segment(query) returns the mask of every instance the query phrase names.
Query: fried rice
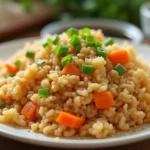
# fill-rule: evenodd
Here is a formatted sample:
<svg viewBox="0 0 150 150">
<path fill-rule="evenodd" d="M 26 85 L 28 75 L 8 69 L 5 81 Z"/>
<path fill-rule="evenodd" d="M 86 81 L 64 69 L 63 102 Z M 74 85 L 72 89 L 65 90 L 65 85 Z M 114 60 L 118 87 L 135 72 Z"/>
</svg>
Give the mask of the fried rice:
<svg viewBox="0 0 150 150">
<path fill-rule="evenodd" d="M 9 124 L 30 128 L 35 132 L 40 132 L 48 136 L 61 137 L 84 137 L 105 138 L 114 135 L 119 131 L 127 131 L 134 127 L 150 122 L 150 69 L 146 61 L 143 58 L 136 56 L 135 48 L 127 43 L 120 45 L 115 42 L 107 45 L 105 43 L 106 39 L 101 30 L 94 30 L 90 29 L 90 35 L 97 41 L 102 44 L 98 46 L 93 45 L 89 46 L 86 45 L 86 38 L 82 34 L 82 30 L 79 30 L 77 36 L 80 40 L 80 50 L 77 54 L 75 45 L 70 42 L 73 37 L 64 32 L 58 35 L 59 39 L 57 41 L 50 43 L 54 35 L 49 35 L 43 39 L 31 43 L 27 43 L 24 47 L 6 61 L 0 61 L 0 100 L 2 104 L 0 110 L 0 123 Z M 64 73 L 64 67 L 61 60 L 64 56 L 59 56 L 55 54 L 56 49 L 59 44 L 64 45 L 69 48 L 67 55 L 73 56 L 71 63 L 81 72 L 81 76 Z M 126 51 L 129 57 L 129 62 L 122 66 L 126 70 L 122 75 L 117 71 L 108 56 L 115 51 L 119 51 L 121 50 Z M 71 127 L 57 121 L 58 117 L 61 112 L 66 112 L 84 120 L 81 126 L 77 128 Z M 98 108 L 95 103 L 94 98 L 94 93 L 102 93 L 105 92 L 111 92 L 114 103 L 113 105 L 107 108 Z M 30 118 L 23 113 L 22 110 L 29 102 L 36 106 L 34 119 Z M 81 71 L 83 64 L 90 65 L 94 68 L 93 72 L 89 74 Z M 101 56 L 97 56 L 97 51 L 98 47 L 105 51 L 107 55 L 106 57 Z M 48 89 L 48 93 L 45 97 L 39 94 L 39 89 Z M 16 71 L 6 65 L 9 61 L 13 67 L 17 67 Z M 43 45 L 43 41 L 47 40 L 48 38 L 50 42 Z M 28 51 L 33 52 L 27 55 Z M 36 63 L 40 60 L 42 63 Z M 19 63 L 16 63 L 17 59 Z"/>
</svg>

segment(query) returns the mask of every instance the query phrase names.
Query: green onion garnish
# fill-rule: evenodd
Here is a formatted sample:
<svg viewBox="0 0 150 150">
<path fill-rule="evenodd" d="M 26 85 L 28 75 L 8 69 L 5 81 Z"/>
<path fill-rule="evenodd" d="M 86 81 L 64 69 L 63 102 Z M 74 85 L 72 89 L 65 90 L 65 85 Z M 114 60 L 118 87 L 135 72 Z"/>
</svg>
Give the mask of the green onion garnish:
<svg viewBox="0 0 150 150">
<path fill-rule="evenodd" d="M 71 45 L 76 46 L 76 45 L 80 45 L 80 38 L 77 36 L 75 35 L 71 38 L 70 43 Z"/>
<path fill-rule="evenodd" d="M 94 71 L 94 67 L 95 66 L 91 65 L 82 64 L 82 67 L 81 72 L 87 74 L 92 74 Z"/>
<path fill-rule="evenodd" d="M 0 101 L 0 108 L 4 108 L 5 107 L 5 103 L 1 100 Z"/>
<path fill-rule="evenodd" d="M 84 28 L 81 30 L 81 34 L 84 35 L 84 34 L 89 35 L 90 33 L 90 29 L 88 28 Z"/>
<path fill-rule="evenodd" d="M 73 60 L 72 56 L 69 55 L 64 57 L 61 59 L 61 62 L 62 66 L 65 66 L 70 64 Z"/>
<path fill-rule="evenodd" d="M 56 33 L 52 38 L 52 43 L 56 44 L 59 40 L 60 39 L 58 35 Z"/>
<path fill-rule="evenodd" d="M 14 64 L 15 64 L 15 66 L 19 67 L 21 65 L 21 61 L 20 60 L 16 60 Z"/>
<path fill-rule="evenodd" d="M 32 51 L 27 51 L 26 53 L 26 57 L 30 58 L 34 57 L 35 53 Z"/>
<path fill-rule="evenodd" d="M 74 28 L 69 28 L 67 31 L 67 33 L 69 36 L 78 35 L 78 30 Z"/>
<path fill-rule="evenodd" d="M 106 57 L 108 54 L 108 52 L 99 47 L 98 46 L 96 56 L 101 56 L 105 58 L 106 58 Z"/>
<path fill-rule="evenodd" d="M 77 45 L 75 46 L 76 52 L 76 54 L 80 53 L 81 47 L 81 45 Z"/>
<path fill-rule="evenodd" d="M 55 50 L 55 55 L 60 56 L 65 56 L 68 52 L 69 48 L 65 45 L 60 44 L 58 45 L 57 46 Z"/>
<path fill-rule="evenodd" d="M 95 46 L 95 40 L 94 36 L 88 35 L 87 37 L 86 35 L 86 40 L 85 44 L 87 47 L 90 46 Z"/>
<path fill-rule="evenodd" d="M 105 44 L 104 42 L 105 46 L 113 45 L 115 42 L 110 36 L 105 42 Z"/>
<path fill-rule="evenodd" d="M 96 40 L 95 41 L 95 47 L 102 47 L 102 43 Z"/>
<path fill-rule="evenodd" d="M 114 68 L 114 70 L 115 70 L 120 74 L 118 75 L 123 75 L 126 71 L 126 70 L 121 64 L 117 64 Z"/>
<path fill-rule="evenodd" d="M 41 97 L 46 97 L 50 95 L 49 89 L 47 88 L 42 88 L 44 89 L 39 89 L 38 91 L 38 95 Z"/>
<path fill-rule="evenodd" d="M 45 61 L 43 60 L 38 60 L 35 62 L 37 65 L 41 65 L 45 63 Z"/>
<path fill-rule="evenodd" d="M 86 36 L 89 35 L 90 35 L 90 29 L 88 28 L 83 28 L 81 31 L 82 38 L 85 39 L 86 39 Z"/>
<path fill-rule="evenodd" d="M 6 78 L 11 77 L 15 76 L 13 75 L 15 74 L 10 73 L 6 75 Z"/>
<path fill-rule="evenodd" d="M 49 46 L 51 46 L 52 42 L 53 41 L 49 38 L 47 38 L 42 44 L 44 48 L 45 48 Z"/>
</svg>

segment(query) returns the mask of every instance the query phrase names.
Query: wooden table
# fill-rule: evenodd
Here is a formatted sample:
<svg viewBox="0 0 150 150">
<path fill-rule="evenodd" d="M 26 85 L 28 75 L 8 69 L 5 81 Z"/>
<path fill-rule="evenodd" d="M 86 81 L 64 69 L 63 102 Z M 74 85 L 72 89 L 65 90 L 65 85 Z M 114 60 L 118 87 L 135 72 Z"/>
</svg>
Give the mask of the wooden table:
<svg viewBox="0 0 150 150">
<path fill-rule="evenodd" d="M 50 148 L 49 148 L 37 146 L 26 144 L 12 140 L 4 138 L 5 137 L 0 137 L 0 150 L 49 150 L 51 149 L 58 150 L 60 149 Z M 150 148 L 150 140 L 146 140 L 142 142 L 136 142 L 138 143 L 122 146 L 110 148 L 104 148 L 101 150 L 149 150 Z"/>
<path fill-rule="evenodd" d="M 0 150 L 42 150 L 40 149 L 45 150 L 49 150 L 50 148 L 41 147 L 39 146 L 32 145 L 26 144 L 9 139 L 5 138 L 0 136 Z M 150 138 L 149 140 L 141 141 L 143 142 L 138 142 L 133 144 L 122 146 L 110 148 L 107 148 L 107 150 L 149 150 L 150 148 Z M 4 42 L 5 41 L 16 39 L 27 37 L 32 37 L 41 35 L 40 34 L 40 32 L 41 26 L 36 28 L 33 29 L 35 30 L 31 29 L 31 30 L 27 32 L 22 32 L 20 35 L 19 33 L 14 36 L 8 37 L 1 40 L 0 39 L 0 43 Z M 145 40 L 145 43 L 150 44 L 150 40 Z M 50 149 L 59 150 L 57 149 L 52 148 Z M 105 150 L 104 148 L 103 150 Z"/>
</svg>

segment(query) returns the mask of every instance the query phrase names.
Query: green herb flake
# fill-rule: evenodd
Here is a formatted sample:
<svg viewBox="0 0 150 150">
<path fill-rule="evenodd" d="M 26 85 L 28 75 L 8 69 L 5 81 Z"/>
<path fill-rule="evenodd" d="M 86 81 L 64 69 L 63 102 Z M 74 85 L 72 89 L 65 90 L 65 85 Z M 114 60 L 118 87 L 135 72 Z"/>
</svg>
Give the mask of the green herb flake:
<svg viewBox="0 0 150 150">
<path fill-rule="evenodd" d="M 52 43 L 55 44 L 59 41 L 60 38 L 59 37 L 56 33 L 52 38 Z"/>
<path fill-rule="evenodd" d="M 124 75 L 126 71 L 126 70 L 121 64 L 117 64 L 114 68 L 114 70 L 116 70 L 119 74 L 120 75 Z"/>
<path fill-rule="evenodd" d="M 38 90 L 38 95 L 41 97 L 46 97 L 50 95 L 49 89 L 47 88 L 43 88 Z"/>
<path fill-rule="evenodd" d="M 15 64 L 15 66 L 19 67 L 21 65 L 21 61 L 20 60 L 16 60 L 14 64 Z"/>
</svg>

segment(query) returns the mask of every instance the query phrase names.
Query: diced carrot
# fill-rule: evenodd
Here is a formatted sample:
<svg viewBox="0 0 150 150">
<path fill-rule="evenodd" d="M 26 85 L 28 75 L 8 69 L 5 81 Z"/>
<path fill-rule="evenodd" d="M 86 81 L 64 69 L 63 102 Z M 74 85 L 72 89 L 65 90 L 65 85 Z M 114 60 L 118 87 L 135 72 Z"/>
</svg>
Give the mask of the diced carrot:
<svg viewBox="0 0 150 150">
<path fill-rule="evenodd" d="M 23 108 L 21 112 L 22 115 L 30 121 L 35 121 L 36 119 L 37 114 L 36 116 L 37 105 L 31 102 L 28 102 Z"/>
<path fill-rule="evenodd" d="M 57 122 L 68 127 L 75 128 L 79 128 L 83 125 L 84 121 L 84 119 L 80 117 L 76 116 L 66 112 L 61 112 L 57 118 L 56 121 Z"/>
<path fill-rule="evenodd" d="M 129 63 L 129 56 L 126 50 L 119 50 L 111 52 L 108 56 L 109 60 L 111 61 L 113 65 L 117 65 L 118 63 L 122 65 L 124 65 L 128 63 Z"/>
<path fill-rule="evenodd" d="M 19 68 L 14 65 L 11 61 L 7 61 L 5 65 L 7 69 L 10 73 L 14 73 L 18 72 Z"/>
<path fill-rule="evenodd" d="M 114 106 L 115 102 L 113 99 L 111 92 L 103 92 L 99 93 L 94 93 L 94 101 L 97 109 L 108 109 L 110 107 Z"/>
<path fill-rule="evenodd" d="M 64 74 L 75 75 L 80 77 L 81 76 L 81 72 L 80 71 L 75 65 L 71 64 L 68 65 L 63 68 L 63 70 Z"/>
</svg>

